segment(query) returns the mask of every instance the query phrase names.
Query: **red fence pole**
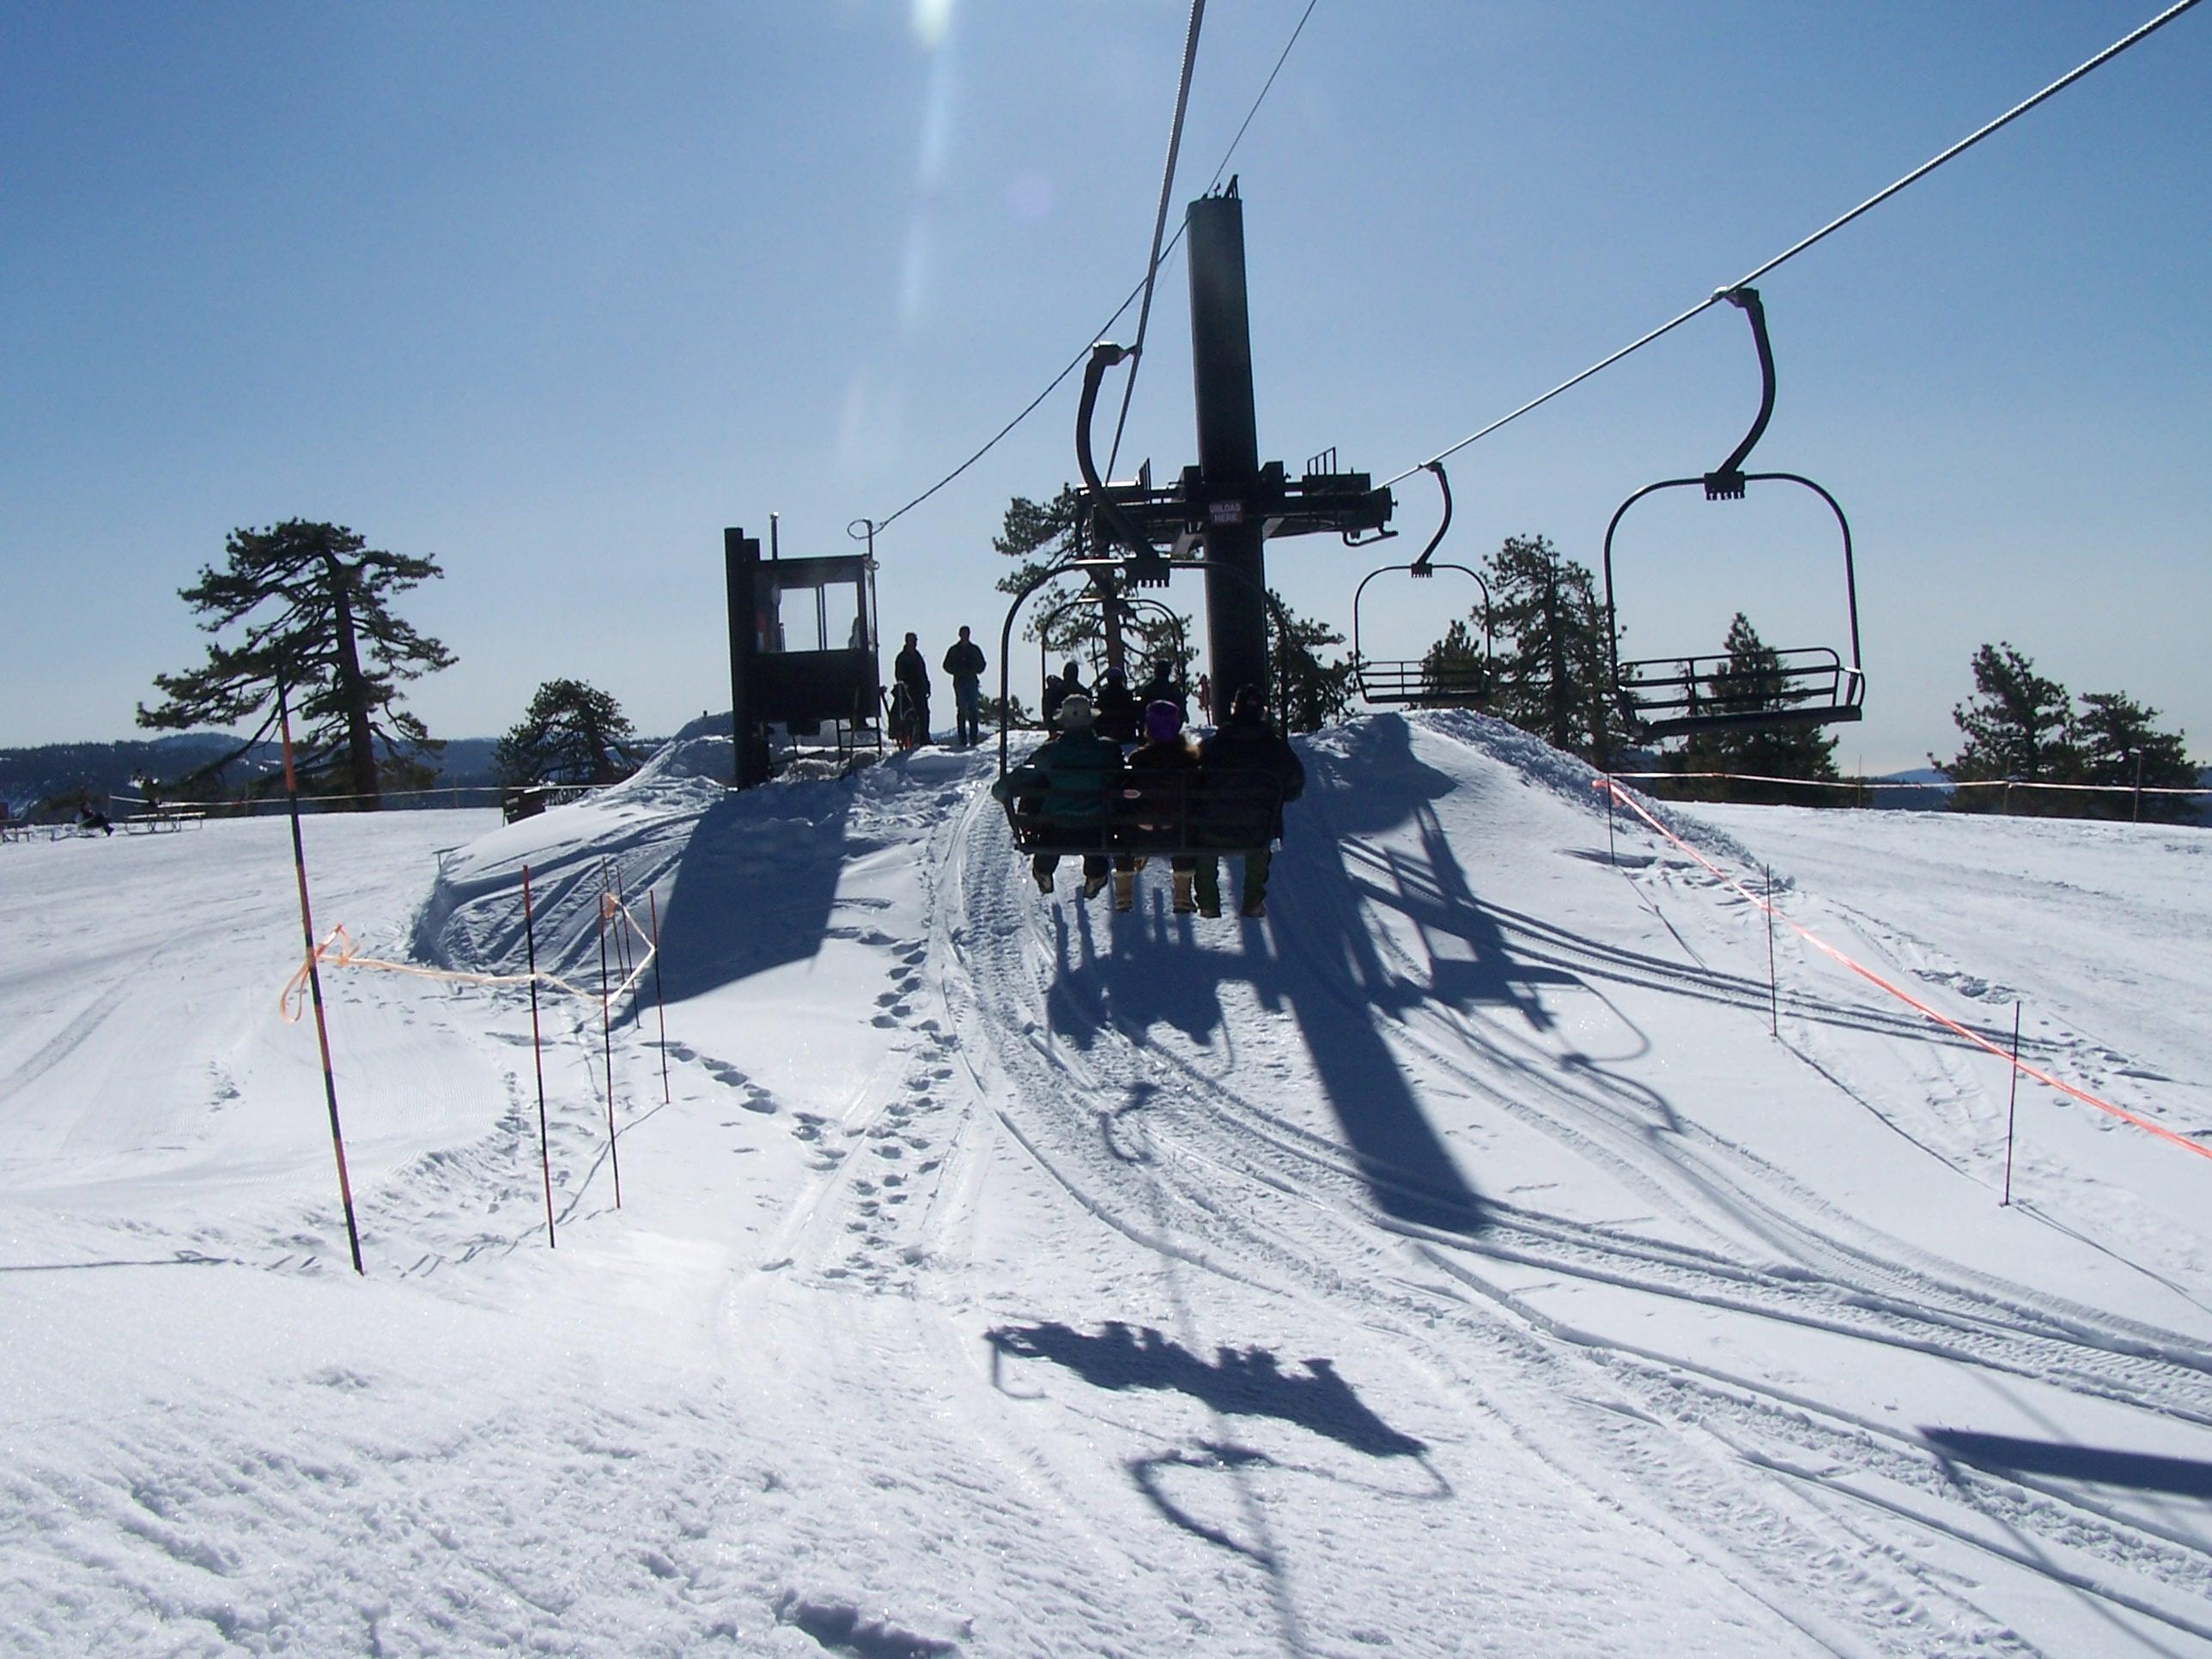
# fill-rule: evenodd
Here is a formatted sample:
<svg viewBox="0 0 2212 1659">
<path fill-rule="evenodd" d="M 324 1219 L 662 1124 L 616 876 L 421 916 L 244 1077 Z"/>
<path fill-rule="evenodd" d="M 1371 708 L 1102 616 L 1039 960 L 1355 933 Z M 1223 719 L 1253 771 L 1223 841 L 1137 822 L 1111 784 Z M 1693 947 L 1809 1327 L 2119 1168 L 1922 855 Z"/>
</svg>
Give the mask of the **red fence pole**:
<svg viewBox="0 0 2212 1659">
<path fill-rule="evenodd" d="M 611 895 L 603 888 L 599 910 L 599 941 L 602 996 L 603 1050 L 605 1054 L 609 1146 L 616 1208 L 622 1207 L 614 1091 L 611 1067 L 611 1027 L 606 934 Z"/>
<path fill-rule="evenodd" d="M 627 985 L 634 971 L 629 921 L 624 900 L 620 866 L 614 867 L 612 878 L 617 912 L 615 915 L 617 954 L 623 981 Z M 641 1025 L 641 1007 L 639 999 L 633 993 L 632 1002 L 634 1028 Z"/>
<path fill-rule="evenodd" d="M 550 1248 L 557 1248 L 550 1182 L 545 1095 L 543 1074 L 538 989 L 534 951 L 534 926 L 528 865 L 521 868 L 522 893 L 525 912 L 533 1046 L 541 1144 L 541 1158 Z"/>
<path fill-rule="evenodd" d="M 2014 1143 L 2018 1081 L 2020 1072 L 2018 1057 L 2021 1024 L 2021 1004 L 2016 1000 L 2010 1077 L 2010 1097 L 2008 1101 L 2007 1149 L 2003 1194 L 2000 1206 L 2008 1206 L 2012 1180 Z"/>
<path fill-rule="evenodd" d="M 344 1150 L 318 967 L 318 955 L 312 920 L 286 690 L 281 674 L 277 684 L 283 759 L 309 981 L 315 1018 L 340 1194 L 347 1226 L 352 1261 L 358 1275 L 365 1275 Z"/>
<path fill-rule="evenodd" d="M 1773 889 L 1771 866 L 1764 866 L 1766 903 L 1765 907 L 1767 940 L 1769 949 L 1770 981 L 1771 1035 L 1778 1038 L 1778 992 L 1776 969 L 1772 897 Z"/>
<path fill-rule="evenodd" d="M 664 1104 L 670 1103 L 671 1097 L 668 1070 L 665 1016 L 665 1003 L 662 988 L 657 908 L 657 890 L 649 888 L 648 896 L 652 932 L 651 941 L 653 955 L 657 1018 L 659 1025 L 661 1065 L 664 1079 Z"/>
</svg>

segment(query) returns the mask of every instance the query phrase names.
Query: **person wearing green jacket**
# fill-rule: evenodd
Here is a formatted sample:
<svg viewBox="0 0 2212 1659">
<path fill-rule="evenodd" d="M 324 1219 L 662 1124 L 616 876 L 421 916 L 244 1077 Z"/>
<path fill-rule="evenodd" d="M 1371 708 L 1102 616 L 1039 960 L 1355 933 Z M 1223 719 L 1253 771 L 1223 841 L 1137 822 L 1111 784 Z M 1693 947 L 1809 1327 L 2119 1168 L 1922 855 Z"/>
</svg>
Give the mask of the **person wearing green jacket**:
<svg viewBox="0 0 2212 1659">
<path fill-rule="evenodd" d="M 1123 770 L 1120 746 L 1095 731 L 1093 706 L 1088 697 L 1073 693 L 1061 701 L 1054 716 L 1060 734 L 1040 746 L 1027 763 L 1011 769 L 992 787 L 994 797 L 1033 811 L 1048 829 L 1100 834 L 1102 851 L 1083 856 L 1084 897 L 1095 896 L 1108 883 L 1111 864 L 1103 847 L 1109 783 Z M 1060 854 L 1041 852 L 1033 857 L 1031 868 L 1041 893 L 1052 893 Z"/>
</svg>

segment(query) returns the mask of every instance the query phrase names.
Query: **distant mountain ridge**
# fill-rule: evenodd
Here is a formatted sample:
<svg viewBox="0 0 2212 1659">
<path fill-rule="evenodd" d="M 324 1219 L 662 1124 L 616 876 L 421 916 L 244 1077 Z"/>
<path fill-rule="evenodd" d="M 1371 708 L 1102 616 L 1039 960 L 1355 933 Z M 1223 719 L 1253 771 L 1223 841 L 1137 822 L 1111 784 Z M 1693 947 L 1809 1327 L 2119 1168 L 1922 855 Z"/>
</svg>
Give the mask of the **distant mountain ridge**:
<svg viewBox="0 0 2212 1659">
<path fill-rule="evenodd" d="M 98 798 L 137 795 L 138 778 L 175 779 L 230 750 L 238 740 L 217 732 L 191 732 L 151 738 L 0 749 L 0 796 L 14 817 L 27 816 L 46 801 L 72 799 L 81 788 Z M 493 784 L 494 738 L 447 739 L 434 786 L 441 787 L 484 787 Z M 273 771 L 282 763 L 278 744 L 264 742 L 247 752 L 239 763 L 245 775 Z"/>
</svg>

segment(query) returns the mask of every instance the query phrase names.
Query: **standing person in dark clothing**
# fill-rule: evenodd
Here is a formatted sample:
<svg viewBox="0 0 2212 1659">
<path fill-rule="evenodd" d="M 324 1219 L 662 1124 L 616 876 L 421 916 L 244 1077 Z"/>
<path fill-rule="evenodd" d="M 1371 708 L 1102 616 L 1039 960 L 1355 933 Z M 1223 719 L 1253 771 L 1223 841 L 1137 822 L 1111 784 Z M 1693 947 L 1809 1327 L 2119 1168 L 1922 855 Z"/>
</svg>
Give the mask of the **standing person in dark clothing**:
<svg viewBox="0 0 2212 1659">
<path fill-rule="evenodd" d="M 1097 724 L 1101 734 L 1125 745 L 1137 739 L 1143 708 L 1129 689 L 1123 669 L 1109 667 L 1100 684 L 1096 702 Z"/>
<path fill-rule="evenodd" d="M 944 658 L 943 667 L 952 680 L 956 701 L 956 741 L 962 746 L 973 746 L 979 739 L 980 680 L 987 664 L 984 653 L 971 640 L 969 626 L 961 625 L 957 640 Z"/>
<path fill-rule="evenodd" d="M 1198 678 L 1195 688 L 1195 700 L 1201 722 L 1210 724 L 1213 717 L 1212 701 L 1210 675 L 1201 672 Z"/>
<path fill-rule="evenodd" d="M 1145 741 L 1127 758 L 1127 766 L 1138 798 L 1135 817 L 1139 830 L 1171 832 L 1188 819 L 1187 801 L 1200 763 L 1200 754 L 1182 732 L 1183 718 L 1175 704 L 1164 700 L 1152 702 L 1144 711 Z M 1178 854 L 1171 856 L 1172 909 L 1178 914 L 1189 914 L 1194 908 L 1193 885 L 1197 861 L 1194 856 Z M 1139 860 L 1130 854 L 1115 858 L 1115 909 L 1126 912 L 1133 908 L 1134 881 Z"/>
<path fill-rule="evenodd" d="M 906 728 L 900 746 L 912 749 L 927 742 L 929 735 L 929 712 L 930 683 L 924 659 L 919 649 L 917 634 L 907 632 L 902 648 L 894 661 L 894 681 L 905 702 Z"/>
<path fill-rule="evenodd" d="M 1033 811 L 1044 826 L 1097 836 L 1103 846 L 1109 781 L 1123 770 L 1120 747 L 1094 731 L 1091 702 L 1079 692 L 1063 698 L 1056 715 L 1060 735 L 1040 745 L 1028 763 L 1014 768 L 991 787 L 995 799 L 1017 802 L 1020 811 Z M 1084 898 L 1092 897 L 1107 884 L 1110 863 L 1103 852 L 1084 855 Z M 1038 853 L 1030 866 L 1040 892 L 1052 893 L 1058 854 Z"/>
<path fill-rule="evenodd" d="M 1080 678 L 1079 665 L 1072 660 L 1066 664 L 1061 676 L 1058 678 L 1048 677 L 1042 689 L 1041 706 L 1042 721 L 1048 728 L 1054 724 L 1054 717 L 1064 699 L 1071 695 L 1082 696 L 1086 694 Z"/>
<path fill-rule="evenodd" d="M 1263 694 L 1256 685 L 1246 685 L 1236 694 L 1227 722 L 1201 743 L 1199 753 L 1209 787 L 1199 811 L 1206 842 L 1225 849 L 1241 849 L 1243 854 L 1241 915 L 1250 919 L 1266 915 L 1265 890 L 1272 861 L 1271 843 L 1280 833 L 1280 816 L 1268 785 L 1278 787 L 1282 804 L 1294 799 L 1302 793 L 1306 775 L 1297 756 L 1268 721 Z M 1199 914 L 1211 918 L 1220 914 L 1219 856 L 1200 855 L 1194 874 Z"/>
<path fill-rule="evenodd" d="M 1184 692 L 1173 678 L 1171 663 L 1163 658 L 1155 664 L 1150 678 L 1134 694 L 1139 707 L 1147 710 L 1155 702 L 1166 702 L 1176 707 L 1182 724 L 1188 723 L 1188 708 Z"/>
</svg>

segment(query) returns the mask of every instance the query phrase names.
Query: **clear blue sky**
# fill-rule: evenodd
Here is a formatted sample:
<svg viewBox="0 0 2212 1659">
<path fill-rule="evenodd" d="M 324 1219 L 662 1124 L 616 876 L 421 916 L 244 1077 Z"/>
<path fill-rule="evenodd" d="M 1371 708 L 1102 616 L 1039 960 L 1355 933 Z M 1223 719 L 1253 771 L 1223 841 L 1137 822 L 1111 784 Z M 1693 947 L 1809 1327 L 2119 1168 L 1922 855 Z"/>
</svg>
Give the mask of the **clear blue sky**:
<svg viewBox="0 0 2212 1659">
<path fill-rule="evenodd" d="M 175 594 L 238 525 L 328 518 L 447 569 L 405 607 L 461 659 L 411 694 L 435 734 L 493 735 L 554 675 L 599 684 L 652 732 L 728 702 L 720 530 L 781 514 L 787 554 L 845 549 L 848 520 L 886 515 L 978 445 L 1081 348 L 1143 270 L 1187 10 L 1182 0 L 809 0 L 647 7 L 8 3 L 0 21 L 0 744 L 128 736 L 153 674 L 197 661 L 204 640 Z M 1744 272 L 2152 15 L 2152 0 L 1999 3 L 1321 3 L 1234 161 L 1245 200 L 1262 453 L 1296 465 L 1327 446 L 1381 477 L 1419 460 Z M 2211 758 L 2212 471 L 2212 7 L 2205 7 L 1765 282 L 1782 389 L 1758 462 L 1820 478 L 1849 509 L 1858 537 L 1869 709 L 1840 758 L 1883 770 L 1950 750 L 1974 646 L 2007 638 L 2075 690 L 2122 689 L 2156 706 Z M 1723 307 L 1456 459 L 1455 551 L 1469 564 L 1508 533 L 1543 533 L 1593 567 L 1612 507 L 1638 483 L 1717 465 L 1756 404 L 1756 374 L 1741 317 Z M 1711 649 L 1740 605 L 1776 644 L 1840 641 L 1840 574 L 1816 518 L 1693 504 L 1654 516 L 1621 572 L 1634 648 Z M 880 541 L 883 622 L 940 652 L 963 621 L 996 653 L 1002 563 L 988 545 L 1009 495 L 1047 494 L 1071 475 L 1072 381 L 1006 444 Z M 1193 93 L 1178 202 L 1204 188 L 1304 1 L 1212 0 Z M 1166 269 L 1123 459 L 1194 460 L 1183 265 Z M 1269 573 L 1297 609 L 1345 625 L 1367 556 L 1315 538 L 1273 544 Z M 1440 587 L 1373 609 L 1370 653 L 1416 654 L 1459 603 Z M 1434 509 L 1416 478 L 1400 520 L 1419 532 Z"/>
</svg>

